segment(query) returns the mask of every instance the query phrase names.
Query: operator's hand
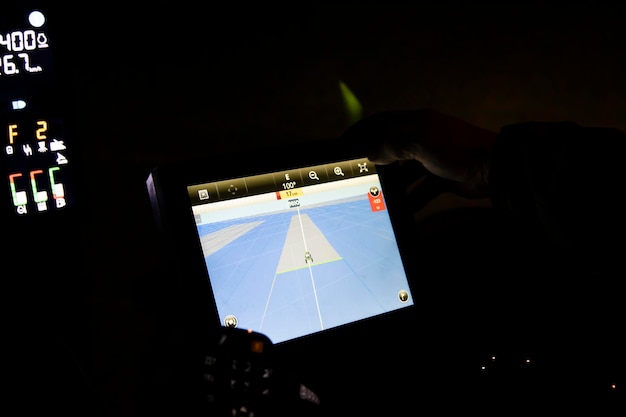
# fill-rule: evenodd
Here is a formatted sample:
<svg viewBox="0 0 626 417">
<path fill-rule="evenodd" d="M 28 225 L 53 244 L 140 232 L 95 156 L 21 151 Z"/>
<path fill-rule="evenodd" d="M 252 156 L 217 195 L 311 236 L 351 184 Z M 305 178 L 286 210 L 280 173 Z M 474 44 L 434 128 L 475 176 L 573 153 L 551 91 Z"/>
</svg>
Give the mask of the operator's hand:
<svg viewBox="0 0 626 417">
<path fill-rule="evenodd" d="M 440 197 L 444 192 L 447 197 L 447 207 L 440 207 L 435 210 L 442 210 L 475 204 L 471 199 L 488 199 L 487 182 L 491 150 L 497 134 L 493 132 L 430 109 L 410 111 L 397 111 L 385 112 L 364 118 L 347 129 L 342 138 L 365 150 L 370 160 L 377 164 L 388 164 L 396 162 L 405 166 L 417 165 L 419 169 L 411 169 L 415 176 L 406 191 L 417 195 L 422 208 L 436 197 Z"/>
</svg>

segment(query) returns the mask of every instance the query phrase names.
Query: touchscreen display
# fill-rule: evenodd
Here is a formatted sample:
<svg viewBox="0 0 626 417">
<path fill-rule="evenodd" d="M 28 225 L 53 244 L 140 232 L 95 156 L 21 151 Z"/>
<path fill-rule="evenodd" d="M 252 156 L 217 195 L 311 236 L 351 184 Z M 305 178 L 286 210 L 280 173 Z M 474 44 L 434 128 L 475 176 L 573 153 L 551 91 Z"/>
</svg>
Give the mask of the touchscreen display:
<svg viewBox="0 0 626 417">
<path fill-rule="evenodd" d="M 387 313 L 413 305 L 413 299 L 376 166 L 366 159 L 361 158 L 188 186 L 197 232 L 221 325 L 249 329 L 265 334 L 276 344 Z"/>
</svg>

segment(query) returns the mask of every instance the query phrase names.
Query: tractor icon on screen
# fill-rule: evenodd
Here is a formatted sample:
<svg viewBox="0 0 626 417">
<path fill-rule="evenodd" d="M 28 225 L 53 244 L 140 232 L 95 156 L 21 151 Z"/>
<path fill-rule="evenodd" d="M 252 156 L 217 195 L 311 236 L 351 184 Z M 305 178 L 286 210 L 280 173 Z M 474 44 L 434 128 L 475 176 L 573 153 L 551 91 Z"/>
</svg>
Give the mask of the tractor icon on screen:
<svg viewBox="0 0 626 417">
<path fill-rule="evenodd" d="M 305 254 L 305 263 L 313 263 L 313 259 L 312 256 L 309 251 L 306 251 Z"/>
</svg>

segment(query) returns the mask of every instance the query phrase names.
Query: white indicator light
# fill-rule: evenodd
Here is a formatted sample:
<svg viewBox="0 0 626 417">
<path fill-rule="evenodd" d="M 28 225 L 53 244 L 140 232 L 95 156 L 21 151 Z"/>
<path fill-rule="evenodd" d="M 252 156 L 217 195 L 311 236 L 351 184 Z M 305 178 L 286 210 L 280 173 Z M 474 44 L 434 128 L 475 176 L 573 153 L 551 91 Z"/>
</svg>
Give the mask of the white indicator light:
<svg viewBox="0 0 626 417">
<path fill-rule="evenodd" d="M 29 14 L 28 19 L 30 24 L 34 27 L 39 27 L 43 26 L 46 20 L 46 19 L 42 12 L 38 11 L 33 11 Z"/>
<path fill-rule="evenodd" d="M 26 103 L 25 101 L 20 99 L 21 100 L 16 100 L 12 101 L 12 106 L 13 110 L 20 110 L 25 108 L 26 107 Z"/>
</svg>

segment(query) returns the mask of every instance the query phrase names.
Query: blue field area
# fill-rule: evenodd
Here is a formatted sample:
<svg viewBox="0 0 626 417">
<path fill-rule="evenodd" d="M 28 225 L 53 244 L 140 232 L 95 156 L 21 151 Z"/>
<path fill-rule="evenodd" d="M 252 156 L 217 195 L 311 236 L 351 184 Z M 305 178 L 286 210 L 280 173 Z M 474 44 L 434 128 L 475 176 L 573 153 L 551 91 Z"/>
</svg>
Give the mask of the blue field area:
<svg viewBox="0 0 626 417">
<path fill-rule="evenodd" d="M 217 239 L 221 231 L 238 228 L 246 232 L 208 255 L 206 261 L 221 320 L 228 315 L 236 316 L 239 327 L 252 329 L 264 333 L 276 343 L 411 305 L 414 301 L 400 302 L 397 292 L 409 289 L 387 211 L 373 211 L 366 197 L 358 200 L 252 217 L 242 220 L 221 222 L 199 226 L 200 239 Z M 302 246 L 304 241 L 311 253 L 313 262 L 307 263 L 302 252 L 296 250 L 295 259 L 289 259 L 289 248 Z"/>
</svg>

